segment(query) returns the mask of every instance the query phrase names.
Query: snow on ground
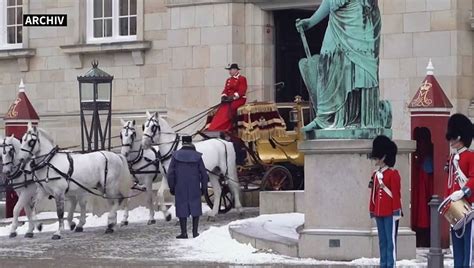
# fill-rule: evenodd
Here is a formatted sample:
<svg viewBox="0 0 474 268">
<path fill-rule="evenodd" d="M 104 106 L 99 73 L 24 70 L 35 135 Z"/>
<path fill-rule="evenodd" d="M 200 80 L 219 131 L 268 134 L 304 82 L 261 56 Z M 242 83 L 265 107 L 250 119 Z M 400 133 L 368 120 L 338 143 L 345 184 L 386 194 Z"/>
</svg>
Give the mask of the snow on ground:
<svg viewBox="0 0 474 268">
<path fill-rule="evenodd" d="M 295 258 L 274 254 L 270 251 L 264 251 L 253 248 L 250 244 L 242 244 L 231 238 L 229 231 L 229 226 L 242 225 L 250 222 L 264 224 L 264 228 L 268 231 L 284 235 L 291 238 L 297 238 L 296 228 L 304 222 L 304 214 L 293 213 L 291 214 L 265 215 L 250 219 L 236 221 L 224 226 L 218 227 L 212 227 L 208 230 L 202 233 L 197 239 L 179 240 L 173 250 L 180 253 L 178 259 L 185 261 L 202 261 L 220 263 L 228 263 L 245 265 L 256 264 L 261 265 L 274 263 L 292 265 L 337 265 L 360 266 L 378 266 L 379 260 L 375 258 L 362 258 L 349 262 L 340 262 L 310 259 L 305 259 Z M 420 259 L 418 260 L 403 260 L 397 262 L 397 267 L 426 267 L 426 259 Z M 447 266 L 453 263 L 450 261 L 446 261 Z"/>
<path fill-rule="evenodd" d="M 258 217 L 244 220 L 232 222 L 231 225 L 234 227 L 244 224 L 257 224 L 262 226 L 266 231 L 282 236 L 298 240 L 299 236 L 296 229 L 304 223 L 304 214 L 300 213 L 292 213 L 288 214 L 280 214 L 266 215 L 262 215 Z"/>
<path fill-rule="evenodd" d="M 149 217 L 149 210 L 145 207 L 141 206 L 129 211 L 129 215 L 128 220 L 131 223 L 144 222 L 148 221 Z M 107 226 L 107 222 L 108 212 L 100 216 L 96 216 L 91 213 L 86 213 L 86 223 L 83 228 L 102 227 Z M 43 212 L 36 215 L 39 220 L 52 219 L 57 219 L 56 212 Z M 43 228 L 42 232 L 53 232 L 57 231 L 58 227 L 58 222 L 50 224 L 43 224 Z M 11 228 L 11 224 L 0 227 L 0 236 L 9 236 Z M 28 229 L 28 225 L 27 223 L 17 228 L 17 234 L 21 235 L 26 233 Z M 155 211 L 155 220 L 164 220 L 165 218 L 164 214 L 160 211 Z M 123 218 L 124 210 L 119 210 L 117 213 L 118 217 L 116 218 L 119 224 Z M 168 211 L 172 216 L 175 219 L 175 207 L 171 206 Z M 202 204 L 204 214 L 211 210 L 206 204 Z M 66 212 L 64 217 L 65 221 L 65 228 L 69 229 L 69 225 L 66 220 L 67 216 Z M 74 216 L 76 217 L 74 220 L 78 224 L 78 220 L 77 218 L 80 214 L 75 212 Z M 26 217 L 18 217 L 22 219 L 20 220 L 27 221 Z"/>
</svg>

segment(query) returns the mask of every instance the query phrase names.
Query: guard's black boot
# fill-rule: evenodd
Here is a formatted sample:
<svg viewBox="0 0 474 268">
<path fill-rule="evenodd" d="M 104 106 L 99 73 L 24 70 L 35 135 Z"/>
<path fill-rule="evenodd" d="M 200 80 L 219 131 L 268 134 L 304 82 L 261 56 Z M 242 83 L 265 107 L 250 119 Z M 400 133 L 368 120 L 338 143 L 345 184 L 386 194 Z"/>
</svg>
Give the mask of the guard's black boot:
<svg viewBox="0 0 474 268">
<path fill-rule="evenodd" d="M 178 239 L 186 239 L 188 238 L 187 231 L 187 218 L 179 218 L 180 228 L 181 230 L 181 234 L 176 237 Z"/>
<path fill-rule="evenodd" d="M 193 217 L 193 229 L 192 227 L 193 234 L 193 238 L 195 238 L 199 236 L 198 229 L 199 221 L 199 217 Z"/>
</svg>

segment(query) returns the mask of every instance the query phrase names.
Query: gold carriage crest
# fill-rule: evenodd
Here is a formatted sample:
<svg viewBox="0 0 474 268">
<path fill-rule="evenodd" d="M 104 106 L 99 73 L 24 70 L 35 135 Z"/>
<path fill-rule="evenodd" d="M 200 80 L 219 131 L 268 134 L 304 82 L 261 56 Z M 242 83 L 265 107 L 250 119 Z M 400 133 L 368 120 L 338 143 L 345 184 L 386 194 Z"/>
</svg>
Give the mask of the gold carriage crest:
<svg viewBox="0 0 474 268">
<path fill-rule="evenodd" d="M 16 118 L 18 115 L 18 110 L 17 112 L 16 108 L 18 105 L 22 100 L 19 98 L 17 98 L 12 104 L 9 108 L 8 112 L 7 113 L 7 117 L 10 118 Z"/>
<path fill-rule="evenodd" d="M 412 106 L 417 107 L 426 107 L 430 106 L 433 102 L 433 100 L 428 97 L 428 94 L 432 88 L 432 84 L 425 80 L 421 86 L 418 94 L 417 98 L 413 100 L 412 105 Z"/>
</svg>

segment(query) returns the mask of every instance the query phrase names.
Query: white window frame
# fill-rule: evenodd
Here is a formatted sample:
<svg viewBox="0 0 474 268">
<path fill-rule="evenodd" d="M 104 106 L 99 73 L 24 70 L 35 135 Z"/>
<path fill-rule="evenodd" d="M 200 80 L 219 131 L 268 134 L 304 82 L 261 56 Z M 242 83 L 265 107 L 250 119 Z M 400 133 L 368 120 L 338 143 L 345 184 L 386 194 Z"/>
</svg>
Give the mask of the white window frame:
<svg viewBox="0 0 474 268">
<path fill-rule="evenodd" d="M 112 36 L 108 37 L 104 37 L 98 38 L 94 37 L 93 28 L 93 19 L 94 21 L 93 14 L 93 0 L 87 0 L 87 34 L 86 32 L 87 38 L 87 43 L 105 43 L 116 42 L 133 41 L 137 41 L 138 27 L 138 18 L 139 14 L 138 9 L 138 0 L 137 1 L 137 25 L 136 34 L 134 35 L 123 36 L 119 35 L 119 18 L 121 17 L 119 14 L 119 0 L 112 0 Z"/>
<path fill-rule="evenodd" d="M 22 42 L 20 43 L 12 44 L 8 44 L 7 41 L 7 1 L 9 0 L 0 0 L 0 50 L 4 50 L 13 49 L 23 48 L 23 44 L 25 41 L 24 27 L 23 26 L 22 33 Z M 23 0 L 22 6 L 23 10 L 23 15 L 25 11 L 25 1 Z"/>
</svg>

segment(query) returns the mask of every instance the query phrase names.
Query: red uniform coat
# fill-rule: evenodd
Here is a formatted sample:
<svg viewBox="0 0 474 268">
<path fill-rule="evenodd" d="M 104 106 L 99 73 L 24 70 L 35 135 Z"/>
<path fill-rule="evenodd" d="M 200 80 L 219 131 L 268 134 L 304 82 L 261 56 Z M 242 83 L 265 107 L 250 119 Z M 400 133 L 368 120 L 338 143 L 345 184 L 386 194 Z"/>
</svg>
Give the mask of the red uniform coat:
<svg viewBox="0 0 474 268">
<path fill-rule="evenodd" d="M 398 171 L 392 168 L 387 168 L 383 173 L 383 177 L 382 181 L 385 186 L 392 192 L 392 198 L 386 192 L 380 185 L 379 181 L 376 176 L 376 172 L 372 175 L 373 183 L 371 194 L 370 203 L 369 208 L 371 216 L 380 217 L 385 217 L 394 215 L 398 214 L 399 216 L 401 212 L 401 188 L 400 183 L 401 179 Z"/>
<path fill-rule="evenodd" d="M 466 150 L 459 154 L 459 167 L 464 174 L 468 179 L 464 189 L 465 193 L 467 192 L 466 199 L 469 203 L 474 203 L 474 152 Z M 453 162 L 454 154 L 450 159 L 449 163 L 450 167 L 449 166 L 450 171 L 448 177 L 448 182 L 446 194 L 446 197 L 450 195 L 454 192 L 461 189 L 461 188 L 456 178 L 455 170 Z"/>
<path fill-rule="evenodd" d="M 222 96 L 232 97 L 235 99 L 229 103 L 222 103 L 219 107 L 217 111 L 208 128 L 208 130 L 213 131 L 228 131 L 232 129 L 233 125 L 233 120 L 236 116 L 237 110 L 240 106 L 244 105 L 246 101 L 247 82 L 246 78 L 239 74 L 231 77 L 226 80 L 225 87 L 222 93 Z"/>
</svg>

